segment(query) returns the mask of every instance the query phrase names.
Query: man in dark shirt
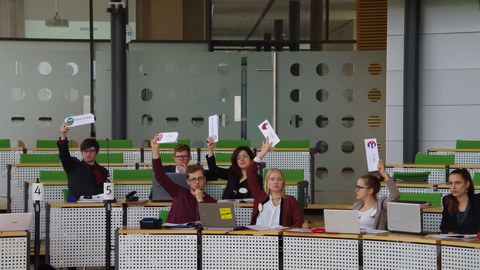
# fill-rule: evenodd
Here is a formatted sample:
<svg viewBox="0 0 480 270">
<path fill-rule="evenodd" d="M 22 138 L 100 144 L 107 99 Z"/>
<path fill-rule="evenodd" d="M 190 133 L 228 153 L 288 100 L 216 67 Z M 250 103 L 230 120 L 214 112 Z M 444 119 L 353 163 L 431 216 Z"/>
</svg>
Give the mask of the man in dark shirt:
<svg viewBox="0 0 480 270">
<path fill-rule="evenodd" d="M 99 149 L 99 145 L 96 139 L 92 138 L 88 138 L 83 141 L 80 146 L 80 150 L 82 155 L 82 161 L 76 158 L 71 156 L 68 147 L 67 135 L 69 128 L 67 123 L 63 123 L 61 126 L 61 134 L 57 144 L 59 150 L 59 154 L 62 165 L 67 175 L 68 181 L 68 185 L 70 196 L 76 197 L 77 199 L 81 196 L 89 196 L 103 193 L 103 183 L 107 181 L 109 174 L 107 169 L 97 163 L 96 159 Z"/>
</svg>

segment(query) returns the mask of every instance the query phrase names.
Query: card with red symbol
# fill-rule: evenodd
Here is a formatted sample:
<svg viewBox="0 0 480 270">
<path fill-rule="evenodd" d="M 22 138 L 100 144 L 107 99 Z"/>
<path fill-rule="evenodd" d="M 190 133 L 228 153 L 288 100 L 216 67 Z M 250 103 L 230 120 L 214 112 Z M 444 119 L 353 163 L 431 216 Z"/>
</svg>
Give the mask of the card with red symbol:
<svg viewBox="0 0 480 270">
<path fill-rule="evenodd" d="M 165 133 L 160 133 L 157 135 L 157 139 L 158 143 L 177 143 L 179 134 L 177 133 L 179 132 L 163 132 Z"/>
<path fill-rule="evenodd" d="M 264 137 L 269 139 L 270 143 L 272 143 L 272 147 L 275 147 L 276 144 L 280 142 L 280 140 L 276 133 L 270 124 L 268 120 L 265 120 L 258 126 Z"/>
<path fill-rule="evenodd" d="M 373 138 L 369 139 L 364 139 L 365 145 L 366 156 L 368 168 L 368 172 L 377 171 L 378 167 L 377 169 L 379 158 L 378 147 L 376 138 Z"/>
</svg>

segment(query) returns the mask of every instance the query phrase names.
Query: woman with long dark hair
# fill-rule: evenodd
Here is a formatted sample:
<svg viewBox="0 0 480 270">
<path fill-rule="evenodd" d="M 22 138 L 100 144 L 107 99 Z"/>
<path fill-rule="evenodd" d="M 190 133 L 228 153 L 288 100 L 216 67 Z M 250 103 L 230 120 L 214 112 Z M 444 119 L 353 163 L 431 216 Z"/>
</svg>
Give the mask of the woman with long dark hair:
<svg viewBox="0 0 480 270">
<path fill-rule="evenodd" d="M 480 208 L 478 196 L 474 195 L 474 186 L 471 175 L 467 169 L 454 169 L 449 175 L 448 179 L 448 183 L 450 187 L 451 194 L 444 196 L 442 200 L 443 206 L 442 219 L 440 227 L 442 233 L 476 234 L 480 229 Z"/>
<path fill-rule="evenodd" d="M 227 180 L 227 184 L 222 196 L 222 199 L 238 199 L 253 198 L 247 179 L 247 169 L 254 158 L 255 157 L 253 152 L 249 147 L 243 146 L 237 147 L 233 152 L 231 158 L 231 166 L 227 169 L 218 167 L 216 163 L 214 152 L 215 144 L 213 139 L 209 137 L 207 140 L 209 151 L 207 158 L 208 169 L 210 177 L 216 177 L 222 179 Z M 260 188 L 262 186 L 263 179 L 261 175 L 257 175 L 257 182 Z"/>
</svg>

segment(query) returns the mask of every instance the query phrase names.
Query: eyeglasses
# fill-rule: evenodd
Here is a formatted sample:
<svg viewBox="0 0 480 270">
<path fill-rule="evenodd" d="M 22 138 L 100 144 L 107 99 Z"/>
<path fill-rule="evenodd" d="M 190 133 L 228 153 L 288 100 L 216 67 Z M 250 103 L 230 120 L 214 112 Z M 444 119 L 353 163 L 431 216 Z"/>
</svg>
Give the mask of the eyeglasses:
<svg viewBox="0 0 480 270">
<path fill-rule="evenodd" d="M 355 188 L 356 189 L 366 189 L 369 187 L 356 185 Z"/>
<path fill-rule="evenodd" d="M 199 176 L 201 177 L 193 178 L 192 178 L 187 179 L 191 182 L 199 183 L 200 181 L 204 181 L 205 179 L 205 177 L 203 176 Z"/>
<path fill-rule="evenodd" d="M 86 149 L 82 151 L 82 152 L 86 154 L 91 153 L 95 153 L 98 151 L 95 149 Z"/>
<path fill-rule="evenodd" d="M 186 159 L 190 157 L 189 155 L 177 155 L 179 156 L 175 156 L 175 158 L 180 159 Z"/>
</svg>

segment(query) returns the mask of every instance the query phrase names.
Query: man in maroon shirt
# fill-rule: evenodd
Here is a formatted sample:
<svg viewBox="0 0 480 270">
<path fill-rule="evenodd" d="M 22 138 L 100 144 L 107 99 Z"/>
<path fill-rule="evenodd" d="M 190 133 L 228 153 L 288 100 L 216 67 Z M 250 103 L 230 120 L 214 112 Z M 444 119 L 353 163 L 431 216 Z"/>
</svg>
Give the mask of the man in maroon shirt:
<svg viewBox="0 0 480 270">
<path fill-rule="evenodd" d="M 203 189 L 206 181 L 205 172 L 202 166 L 198 165 L 189 165 L 186 170 L 187 176 L 186 181 L 190 188 L 191 189 L 186 189 L 173 182 L 166 174 L 160 158 L 158 141 L 159 139 L 157 135 L 151 140 L 152 154 L 152 162 L 155 179 L 170 195 L 173 199 L 170 211 L 166 223 L 176 223 L 178 224 L 199 221 L 200 217 L 198 207 L 198 203 L 214 203 L 217 201 L 204 192 Z"/>
</svg>

